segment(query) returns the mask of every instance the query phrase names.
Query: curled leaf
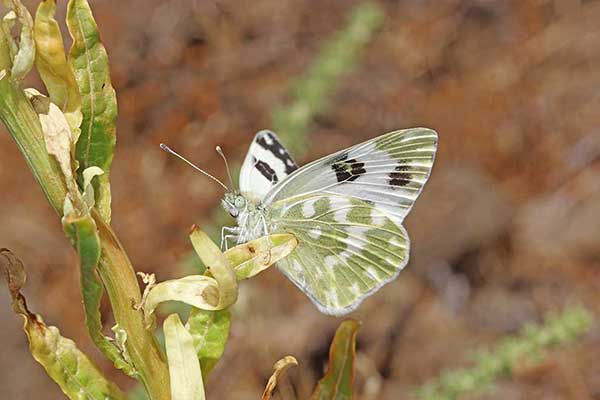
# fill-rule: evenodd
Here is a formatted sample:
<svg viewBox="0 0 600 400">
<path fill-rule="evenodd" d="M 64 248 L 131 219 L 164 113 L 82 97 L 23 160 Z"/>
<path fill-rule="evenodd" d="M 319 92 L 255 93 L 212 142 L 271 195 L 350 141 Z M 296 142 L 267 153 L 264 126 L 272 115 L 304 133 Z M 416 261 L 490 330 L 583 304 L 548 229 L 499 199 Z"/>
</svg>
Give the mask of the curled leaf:
<svg viewBox="0 0 600 400">
<path fill-rule="evenodd" d="M 59 25 L 55 19 L 56 0 L 45 0 L 39 4 L 36 14 L 34 25 L 34 38 L 37 50 L 35 63 L 38 71 L 47 88 L 51 101 L 56 104 L 65 112 L 71 112 L 80 108 L 80 97 L 74 74 L 67 62 L 63 41 Z"/>
<path fill-rule="evenodd" d="M 297 241 L 293 235 L 287 234 L 279 234 L 257 239 L 229 250 L 224 254 L 210 238 L 196 226 L 192 226 L 190 238 L 195 251 L 207 267 L 206 275 L 193 275 L 182 278 L 160 282 L 150 289 L 141 305 L 144 310 L 147 325 L 151 325 L 151 317 L 155 309 L 160 303 L 173 300 L 183 302 L 199 309 L 209 311 L 222 310 L 228 307 L 237 300 L 238 288 L 237 279 L 246 279 L 257 274 L 287 255 L 296 247 Z"/>
<path fill-rule="evenodd" d="M 73 134 L 72 140 L 73 150 L 80 133 L 80 125 L 82 121 L 81 108 L 81 99 L 75 76 L 66 58 L 63 40 L 59 26 L 54 17 L 56 9 L 56 0 L 45 0 L 40 3 L 37 10 L 34 25 L 34 37 L 36 48 L 35 65 L 48 91 L 51 101 L 63 111 Z"/>
<path fill-rule="evenodd" d="M 131 367 L 133 364 L 126 346 L 127 338 L 127 331 L 117 324 L 111 328 L 115 336 L 116 345 L 120 351 L 121 354 L 128 367 L 125 372 L 130 376 L 134 377 L 138 376 L 137 372 Z M 123 367 L 117 366 L 118 369 L 124 369 Z"/>
<path fill-rule="evenodd" d="M 39 117 L 48 153 L 54 157 L 58 163 L 63 174 L 68 191 L 68 195 L 63 208 L 65 212 L 63 215 L 68 215 L 73 212 L 80 214 L 87 214 L 89 210 L 85 205 L 74 177 L 72 167 L 71 148 L 72 134 L 68 123 L 62 111 L 47 97 L 43 95 L 35 89 L 31 88 L 26 88 L 25 93 Z"/>
<path fill-rule="evenodd" d="M 222 309 L 227 307 L 234 303 L 237 299 L 238 291 L 237 281 L 235 272 L 228 260 L 217 245 L 211 240 L 207 234 L 201 231 L 195 224 L 190 231 L 190 239 L 196 252 L 206 266 L 209 274 L 214 278 L 218 285 L 218 298 L 217 309 Z"/>
<path fill-rule="evenodd" d="M 81 288 L 85 314 L 85 323 L 91 338 L 104 355 L 110 359 L 118 369 L 122 369 L 127 375 L 135 376 L 135 370 L 123 355 L 121 350 L 102 333 L 102 325 L 100 308 L 103 286 L 97 274 L 96 270 L 100 257 L 101 246 L 95 222 L 89 214 L 84 217 L 78 218 L 71 216 L 64 217 L 64 225 L 65 231 L 73 243 L 79 257 L 80 269 Z"/>
<path fill-rule="evenodd" d="M 26 276 L 23 264 L 11 251 L 3 247 L 0 251 L 0 258 L 3 266 L 2 270 L 11 295 L 14 301 L 20 297 L 20 292 L 26 281 Z"/>
<path fill-rule="evenodd" d="M 0 68 L 6 69 L 5 73 L 7 75 L 13 64 L 13 59 L 16 54 L 18 49 L 17 45 L 12 36 L 11 31 L 17 19 L 15 12 L 11 10 L 5 15 L 0 23 Z"/>
<path fill-rule="evenodd" d="M 147 292 L 145 301 L 142 305 L 147 325 L 150 326 L 152 322 L 151 318 L 156 308 L 160 303 L 168 301 L 180 301 L 198 308 L 206 310 L 215 310 L 219 309 L 219 288 L 216 280 L 210 277 L 199 275 L 191 275 L 182 278 L 164 281 L 157 284 Z"/>
<path fill-rule="evenodd" d="M 27 308 L 25 298 L 20 292 L 25 280 L 25 275 L 22 263 L 8 250 L 2 249 L 0 253 L 0 263 L 5 273 L 13 301 L 13 310 L 24 318 L 24 329 L 29 341 L 30 350 L 33 356 L 44 368 L 48 374 L 60 387 L 67 397 L 71 399 L 102 400 L 110 399 L 125 400 L 125 396 L 115 384 L 107 380 L 87 356 L 78 349 L 73 341 L 60 335 L 59 330 L 55 327 L 46 325 L 40 316 L 30 312 Z"/>
<path fill-rule="evenodd" d="M 202 310 L 197 308 L 193 308 L 190 313 L 186 326 L 192 336 L 196 353 L 201 365 L 203 379 L 206 380 L 209 374 L 223 354 L 229 333 L 231 319 L 231 315 L 229 309 L 213 311 Z"/>
<path fill-rule="evenodd" d="M 46 97 L 36 90 L 28 87 L 25 92 L 39 117 L 48 153 L 55 157 L 58 162 L 67 183 L 73 180 L 73 174 L 71 166 L 71 161 L 70 150 L 72 137 L 69 125 L 62 111 Z"/>
<path fill-rule="evenodd" d="M 270 400 L 273 392 L 277 385 L 278 381 L 289 368 L 293 366 L 297 366 L 298 364 L 297 360 L 292 356 L 287 356 L 277 361 L 274 365 L 274 371 L 269 379 L 262 396 L 262 400 Z"/>
<path fill-rule="evenodd" d="M 205 395 L 200 364 L 196 355 L 191 334 L 186 330 L 177 314 L 170 314 L 164 322 L 163 328 L 165 337 L 165 344 L 169 369 L 171 393 L 171 400 L 205 400 Z"/>
<path fill-rule="evenodd" d="M 92 180 L 94 177 L 102 175 L 104 172 L 101 168 L 93 166 L 84 170 L 82 174 L 83 176 L 83 187 L 84 189 L 83 194 L 83 198 L 88 210 L 95 206 L 95 202 L 94 189 L 92 184 Z"/>
<path fill-rule="evenodd" d="M 97 26 L 87 0 L 70 0 L 67 7 L 67 25 L 73 40 L 72 46 L 69 52 L 68 62 L 74 73 L 81 97 L 81 111 L 82 115 L 81 132 L 76 147 L 76 159 L 79 163 L 79 169 L 82 171 L 92 166 L 97 166 L 103 170 L 104 174 L 93 181 L 97 209 L 106 222 L 110 222 L 111 210 L 111 198 L 109 180 L 110 167 L 113 159 L 114 148 L 116 141 L 116 126 L 117 106 L 116 95 L 111 83 L 106 50 L 101 42 Z M 78 176 L 80 183 L 82 177 Z"/>
<path fill-rule="evenodd" d="M 341 400 L 352 399 L 352 392 L 354 380 L 354 371 L 355 349 L 356 334 L 360 325 L 358 321 L 351 319 L 347 319 L 342 322 L 336 331 L 335 336 L 331 344 L 329 354 L 329 363 L 327 371 L 323 378 L 319 381 L 312 396 L 312 400 Z"/>
<path fill-rule="evenodd" d="M 261 272 L 288 255 L 294 250 L 298 243 L 294 235 L 288 234 L 275 234 L 268 236 L 262 237 L 237 246 L 225 252 L 225 256 L 234 267 L 237 278 L 239 280 L 247 279 Z"/>
<path fill-rule="evenodd" d="M 136 274 L 141 278 L 143 282 L 146 286 L 144 289 L 142 297 L 139 304 L 134 304 L 134 309 L 138 310 L 142 309 L 143 306 L 146 302 L 148 296 L 150 292 L 156 285 L 156 276 L 152 273 L 137 272 Z"/>
<path fill-rule="evenodd" d="M 5 4 L 15 13 L 17 18 L 21 25 L 20 37 L 17 51 L 12 62 L 11 75 L 13 79 L 21 80 L 32 68 L 35 56 L 35 44 L 33 38 L 33 20 L 30 13 L 20 0 L 5 0 Z"/>
</svg>

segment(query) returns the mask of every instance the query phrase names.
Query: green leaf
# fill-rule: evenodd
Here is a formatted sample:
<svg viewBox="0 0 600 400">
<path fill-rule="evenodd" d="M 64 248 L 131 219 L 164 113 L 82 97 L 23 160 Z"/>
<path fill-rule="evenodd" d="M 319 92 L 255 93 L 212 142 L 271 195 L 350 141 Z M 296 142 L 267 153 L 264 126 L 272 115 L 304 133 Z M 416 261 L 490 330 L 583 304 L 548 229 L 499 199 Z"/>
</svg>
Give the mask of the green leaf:
<svg viewBox="0 0 600 400">
<path fill-rule="evenodd" d="M 349 319 L 342 322 L 338 328 L 334 338 L 330 347 L 329 358 L 329 365 L 326 374 L 318 383 L 312 396 L 312 400 L 341 400 L 352 399 L 352 393 L 354 377 L 355 343 L 357 331 L 360 325 L 358 321 Z"/>
<path fill-rule="evenodd" d="M 47 373 L 60 387 L 68 398 L 76 400 L 88 400 L 125 399 L 125 396 L 115 384 L 107 380 L 85 354 L 80 351 L 72 340 L 61 336 L 59 330 L 55 327 L 45 325 L 41 317 L 30 312 L 27 308 L 25 298 L 20 292 L 25 280 L 25 275 L 22 263 L 8 250 L 2 249 L 0 253 L 0 258 L 13 300 L 13 310 L 24 318 L 24 329 L 29 341 L 30 350 L 34 358 L 43 366 Z"/>
<path fill-rule="evenodd" d="M 196 355 L 192 335 L 186 330 L 177 314 L 171 314 L 166 319 L 163 326 L 165 338 L 165 344 L 169 368 L 171 387 L 171 400 L 205 400 L 205 395 L 200 364 Z"/>
<path fill-rule="evenodd" d="M 86 318 L 85 323 L 91 338 L 104 355 L 110 359 L 118 369 L 122 370 L 131 377 L 136 375 L 134 368 L 123 357 L 120 349 L 107 338 L 102 332 L 102 325 L 100 309 L 100 304 L 103 291 L 103 286 L 96 272 L 96 268 L 99 261 L 101 248 L 96 225 L 92 217 L 88 215 L 79 219 L 69 215 L 64 218 L 65 231 L 70 238 L 79 256 L 81 287 Z"/>
<path fill-rule="evenodd" d="M 37 10 L 34 25 L 34 37 L 36 48 L 35 65 L 48 91 L 50 100 L 64 112 L 71 128 L 73 139 L 73 144 L 77 142 L 80 132 L 80 126 L 82 121 L 81 108 L 81 100 L 75 76 L 66 58 L 60 27 L 54 17 L 56 9 L 56 0 L 45 0 L 40 3 Z"/>
<path fill-rule="evenodd" d="M 203 377 L 205 381 L 209 374 L 221 357 L 224 352 L 229 333 L 231 319 L 231 315 L 229 310 L 210 311 L 193 308 L 190 313 L 186 326 L 193 338 L 194 345 L 197 356 L 200 361 Z"/>
<path fill-rule="evenodd" d="M 21 80 L 32 68 L 35 56 L 35 44 L 33 38 L 33 20 L 27 8 L 18 0 L 4 0 L 6 6 L 13 10 L 21 26 L 20 38 L 18 45 L 18 49 L 12 61 L 11 77 L 16 80 Z M 10 41 L 11 39 L 6 38 Z"/>
<path fill-rule="evenodd" d="M 116 127 L 117 105 L 115 91 L 111 84 L 106 50 L 101 43 L 98 30 L 88 3 L 84 0 L 70 0 L 67 9 L 67 25 L 74 42 L 69 52 L 68 61 L 74 72 L 81 96 L 81 110 L 83 117 L 81 132 L 76 148 L 76 158 L 79 163 L 79 170 L 82 171 L 92 166 L 97 166 L 105 172 L 93 182 L 96 200 L 96 207 L 105 221 L 110 222 L 111 212 L 110 208 L 111 200 L 109 180 L 109 176 L 116 140 Z M 80 184 L 82 178 L 80 174 Z"/>
</svg>

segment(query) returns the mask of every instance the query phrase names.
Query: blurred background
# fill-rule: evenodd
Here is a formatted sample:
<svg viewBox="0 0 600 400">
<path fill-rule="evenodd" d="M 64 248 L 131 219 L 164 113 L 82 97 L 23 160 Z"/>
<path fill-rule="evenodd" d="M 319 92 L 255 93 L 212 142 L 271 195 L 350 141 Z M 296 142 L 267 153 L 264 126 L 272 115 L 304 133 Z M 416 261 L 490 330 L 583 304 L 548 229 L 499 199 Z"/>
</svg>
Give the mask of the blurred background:
<svg viewBox="0 0 600 400">
<path fill-rule="evenodd" d="M 411 261 L 399 278 L 365 301 L 352 316 L 364 322 L 358 337 L 357 399 L 412 399 L 417 388 L 445 370 L 470 365 L 471 353 L 572 304 L 583 304 L 597 316 L 600 299 L 600 0 L 441 1 L 405 0 L 368 3 L 344 0 L 170 1 L 90 1 L 111 61 L 111 72 L 119 103 L 118 142 L 112 170 L 113 226 L 138 271 L 154 272 L 160 281 L 194 272 L 187 232 L 193 222 L 207 229 L 224 221 L 215 210 L 223 193 L 220 188 L 158 148 L 163 141 L 224 180 L 227 175 L 214 146 L 221 145 L 232 164 L 240 164 L 257 129 L 276 129 L 301 164 L 392 130 L 418 126 L 431 127 L 439 132 L 439 152 L 430 181 L 405 223 L 413 243 Z M 258 399 L 277 359 L 291 353 L 301 364 L 291 371 L 278 397 L 307 399 L 327 360 L 328 345 L 340 320 L 319 314 L 311 302 L 274 268 L 242 284 L 226 352 L 207 383 L 208 399 Z M 92 346 L 84 327 L 76 259 L 57 219 L 8 134 L 0 126 L 0 247 L 8 247 L 26 263 L 29 281 L 26 290 L 31 308 L 80 344 L 125 389 L 135 385 L 115 371 Z M 600 399 L 600 325 L 596 324 L 576 343 L 550 351 L 541 363 L 524 365 L 496 382 L 491 390 L 467 396 L 471 399 Z M 12 314 L 8 293 L 3 284 L 0 295 L 0 399 L 60 399 L 63 395 L 30 356 L 19 318 Z M 34 74 L 25 84 L 43 88 Z M 65 2 L 60 2 L 58 20 L 64 17 Z M 105 306 L 105 327 L 112 324 Z"/>
</svg>

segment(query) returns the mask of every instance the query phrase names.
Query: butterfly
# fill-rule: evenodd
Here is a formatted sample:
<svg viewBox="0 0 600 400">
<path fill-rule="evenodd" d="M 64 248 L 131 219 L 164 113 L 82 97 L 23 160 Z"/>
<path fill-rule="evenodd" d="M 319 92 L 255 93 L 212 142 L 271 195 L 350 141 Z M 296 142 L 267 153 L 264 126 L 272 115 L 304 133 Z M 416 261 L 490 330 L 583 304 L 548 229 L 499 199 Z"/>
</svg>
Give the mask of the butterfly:
<svg viewBox="0 0 600 400">
<path fill-rule="evenodd" d="M 395 278 L 408 262 L 410 241 L 402 222 L 411 209 L 429 177 L 433 165 L 437 147 L 437 132 L 427 128 L 412 128 L 388 133 L 299 167 L 273 132 L 265 130 L 256 133 L 240 171 L 239 191 L 227 191 L 221 204 L 237 221 L 237 227 L 225 227 L 222 236 L 224 241 L 235 239 L 238 244 L 270 234 L 291 232 L 298 240 L 298 245 L 292 253 L 277 263 L 278 268 L 325 314 L 340 316 L 353 311 L 364 299 Z"/>
</svg>

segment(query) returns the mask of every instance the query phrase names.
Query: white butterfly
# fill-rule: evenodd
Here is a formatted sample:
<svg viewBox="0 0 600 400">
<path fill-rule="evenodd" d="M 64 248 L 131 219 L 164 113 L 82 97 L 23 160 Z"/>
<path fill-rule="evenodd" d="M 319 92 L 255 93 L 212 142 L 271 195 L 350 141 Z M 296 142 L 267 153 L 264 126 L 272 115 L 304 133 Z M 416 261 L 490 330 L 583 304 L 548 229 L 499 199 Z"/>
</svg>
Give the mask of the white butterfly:
<svg viewBox="0 0 600 400">
<path fill-rule="evenodd" d="M 437 147 L 437 133 L 428 128 L 412 128 L 388 133 L 315 161 L 299 169 L 276 135 L 268 130 L 257 133 L 242 166 L 240 177 L 240 192 L 227 191 L 221 204 L 237 221 L 238 227 L 223 229 L 223 240 L 235 238 L 240 243 L 273 233 L 290 233 L 295 235 L 299 243 L 295 250 L 278 264 L 278 268 L 313 301 L 322 313 L 334 315 L 342 315 L 352 311 L 368 296 L 395 278 L 408 261 L 410 241 L 402 223 L 429 177 Z"/>
</svg>

